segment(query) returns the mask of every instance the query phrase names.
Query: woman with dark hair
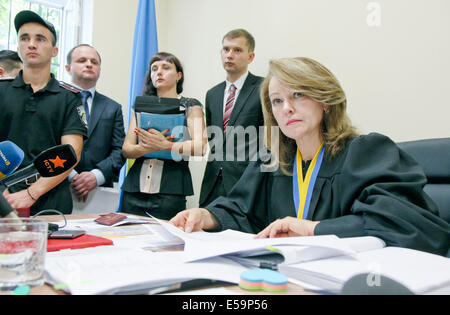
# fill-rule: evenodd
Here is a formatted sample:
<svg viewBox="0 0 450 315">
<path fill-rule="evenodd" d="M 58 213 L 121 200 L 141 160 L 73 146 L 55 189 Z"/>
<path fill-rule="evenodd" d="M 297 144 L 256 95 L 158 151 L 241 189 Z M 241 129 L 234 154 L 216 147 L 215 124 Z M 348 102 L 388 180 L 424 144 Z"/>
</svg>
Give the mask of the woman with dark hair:
<svg viewBox="0 0 450 315">
<path fill-rule="evenodd" d="M 198 100 L 181 96 L 184 78 L 183 68 L 178 58 L 169 53 L 160 52 L 153 56 L 149 64 L 149 68 L 145 80 L 144 95 L 161 98 L 178 99 L 186 114 L 186 126 L 191 139 L 177 142 L 173 142 L 171 136 L 167 136 L 168 130 L 158 131 L 154 129 L 145 130 L 137 126 L 135 113 L 130 118 L 130 124 L 123 146 L 123 155 L 127 158 L 136 159 L 127 176 L 122 187 L 123 192 L 122 212 L 143 215 L 147 212 L 160 219 L 169 219 L 182 210 L 186 208 L 186 196 L 193 195 L 192 179 L 188 165 L 188 161 L 183 160 L 179 161 L 147 158 L 143 155 L 153 152 L 162 151 L 176 152 L 185 156 L 204 155 L 207 143 L 202 105 Z M 153 187 L 150 192 L 142 187 Z"/>
<path fill-rule="evenodd" d="M 279 145 L 269 147 L 272 153 L 279 153 L 274 163 L 282 167 L 273 172 L 261 162 L 252 162 L 227 197 L 220 197 L 202 209 L 192 209 L 181 212 L 170 222 L 186 231 L 234 229 L 258 234 L 257 237 L 307 236 L 333 234 L 342 237 L 375 236 L 384 240 L 388 246 L 406 247 L 443 255 L 447 254 L 450 241 L 450 228 L 448 223 L 438 217 L 437 207 L 423 189 L 426 178 L 420 166 L 387 137 L 379 134 L 359 135 L 351 123 L 346 111 L 347 102 L 345 94 L 338 81 L 330 71 L 318 62 L 308 58 L 287 58 L 270 61 L 269 73 L 261 87 L 261 100 L 264 108 L 265 126 L 281 130 L 276 140 Z"/>
</svg>

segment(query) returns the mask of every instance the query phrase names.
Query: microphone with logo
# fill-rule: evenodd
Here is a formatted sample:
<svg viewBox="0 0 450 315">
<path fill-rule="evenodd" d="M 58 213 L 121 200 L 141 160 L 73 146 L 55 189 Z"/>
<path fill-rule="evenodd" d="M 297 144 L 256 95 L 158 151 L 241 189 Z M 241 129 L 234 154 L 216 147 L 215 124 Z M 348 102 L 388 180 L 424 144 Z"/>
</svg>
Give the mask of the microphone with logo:
<svg viewBox="0 0 450 315">
<path fill-rule="evenodd" d="M 0 179 L 1 179 L 11 174 L 19 167 L 22 162 L 24 158 L 24 152 L 17 145 L 10 141 L 4 141 L 0 143 Z M 13 209 L 3 196 L 4 195 L 0 194 L 0 217 L 4 217 L 6 216 L 13 217 L 17 217 L 15 214 Z"/>
<path fill-rule="evenodd" d="M 6 176 L 11 174 L 19 167 L 22 162 L 24 158 L 24 154 L 23 150 L 18 147 L 17 145 L 10 141 L 4 141 L 0 143 L 0 180 Z"/>
<path fill-rule="evenodd" d="M 0 217 L 10 216 L 14 216 L 14 212 L 12 208 L 4 198 L 2 194 L 4 190 L 16 184 L 38 175 L 45 177 L 52 177 L 60 175 L 71 169 L 77 163 L 77 156 L 72 146 L 68 144 L 53 147 L 42 152 L 34 159 L 33 163 L 28 166 L 0 179 Z"/>
</svg>

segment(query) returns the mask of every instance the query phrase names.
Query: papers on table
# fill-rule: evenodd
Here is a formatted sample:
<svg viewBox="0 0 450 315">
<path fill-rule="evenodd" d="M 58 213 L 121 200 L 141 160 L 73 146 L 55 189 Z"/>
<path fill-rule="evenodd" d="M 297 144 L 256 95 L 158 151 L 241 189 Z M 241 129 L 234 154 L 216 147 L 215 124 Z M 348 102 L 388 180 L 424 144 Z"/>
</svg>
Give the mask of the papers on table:
<svg viewBox="0 0 450 315">
<path fill-rule="evenodd" d="M 68 229 L 80 228 L 91 234 L 113 239 L 115 246 L 51 253 L 46 257 L 46 271 L 49 283 L 57 284 L 74 294 L 95 294 L 128 293 L 138 290 L 164 291 L 164 287 L 184 281 L 195 279 L 210 279 L 238 283 L 241 273 L 262 260 L 267 254 L 278 255 L 283 258 L 277 261 L 276 266 L 280 272 L 291 278 L 331 292 L 340 292 L 345 282 L 357 274 L 366 273 L 386 276 L 402 284 L 414 292 L 421 294 L 450 285 L 450 259 L 428 253 L 401 248 L 386 247 L 383 241 L 375 237 L 339 238 L 333 235 L 309 237 L 298 237 L 271 239 L 254 239 L 254 235 L 230 230 L 217 233 L 200 232 L 186 233 L 171 225 L 160 221 L 156 224 L 149 224 L 115 227 L 101 226 L 90 220 L 69 221 Z M 142 249 L 164 246 L 184 245 L 184 251 L 156 253 Z"/>
<path fill-rule="evenodd" d="M 149 249 L 183 245 L 184 241 L 181 239 L 170 233 L 157 222 L 151 219 L 145 219 L 145 220 L 132 216 L 128 216 L 126 224 L 116 224 L 112 226 L 108 226 L 99 224 L 92 219 L 71 220 L 67 221 L 67 226 L 63 229 L 74 230 L 84 230 L 87 234 L 107 238 L 113 241 L 115 246 L 119 246 L 129 248 L 145 248 Z M 139 224 L 141 221 L 148 222 L 148 220 L 152 220 L 147 224 Z"/>
<path fill-rule="evenodd" d="M 180 259 L 183 252 L 163 252 L 157 253 L 140 249 L 135 249 L 113 246 L 63 252 L 49 253 L 46 258 L 46 281 L 59 289 L 63 289 L 75 295 L 82 294 L 123 294 L 139 292 L 146 293 L 153 289 L 168 286 L 177 283 L 194 279 L 210 279 L 224 281 L 238 284 L 240 275 L 247 268 L 224 258 L 216 257 L 206 261 L 186 264 Z"/>
<path fill-rule="evenodd" d="M 377 283 L 382 275 L 387 277 L 405 286 L 415 294 L 423 294 L 447 286 L 446 293 L 450 293 L 449 289 L 450 283 L 450 259 L 444 257 L 423 252 L 409 249 L 394 247 L 387 247 L 373 250 L 362 251 L 353 255 L 347 256 L 341 256 L 289 265 L 283 264 L 279 266 L 279 270 L 285 275 L 329 291 L 339 293 L 346 281 L 359 274 L 367 274 L 367 280 L 371 286 L 382 285 L 382 283 Z"/>
<path fill-rule="evenodd" d="M 284 256 L 284 262 L 288 264 L 305 261 L 343 255 L 350 255 L 355 253 L 361 249 L 360 247 L 368 248 L 379 248 L 385 246 L 384 242 L 377 238 L 372 237 L 362 238 L 356 238 L 343 241 L 334 235 L 330 235 L 309 237 L 294 237 L 263 239 L 254 239 L 254 235 L 231 230 L 215 233 L 202 232 L 186 233 L 175 227 L 165 222 L 159 221 L 162 226 L 172 233 L 185 241 L 185 247 L 183 259 L 186 263 L 212 257 L 227 255 L 227 257 L 231 257 L 235 255 L 241 258 L 248 257 L 265 253 L 270 254 L 274 252 L 278 252 Z"/>
</svg>

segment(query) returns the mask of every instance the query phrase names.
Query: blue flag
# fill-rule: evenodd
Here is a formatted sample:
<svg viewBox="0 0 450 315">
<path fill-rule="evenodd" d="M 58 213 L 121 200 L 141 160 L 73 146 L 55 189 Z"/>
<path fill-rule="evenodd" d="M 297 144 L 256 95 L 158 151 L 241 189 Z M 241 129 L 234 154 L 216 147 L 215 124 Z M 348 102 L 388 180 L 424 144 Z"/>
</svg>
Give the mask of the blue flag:
<svg viewBox="0 0 450 315">
<path fill-rule="evenodd" d="M 139 0 L 134 34 L 134 38 L 131 65 L 131 70 L 129 84 L 129 95 L 127 111 L 127 118 L 126 129 L 128 130 L 133 105 L 136 97 L 141 95 L 144 85 L 144 80 L 149 62 L 152 56 L 158 52 L 157 30 L 154 0 Z M 119 181 L 119 187 L 121 187 L 126 175 L 127 165 L 125 165 L 120 172 Z M 121 208 L 122 194 L 121 192 L 119 207 L 118 211 L 120 212 Z"/>
</svg>

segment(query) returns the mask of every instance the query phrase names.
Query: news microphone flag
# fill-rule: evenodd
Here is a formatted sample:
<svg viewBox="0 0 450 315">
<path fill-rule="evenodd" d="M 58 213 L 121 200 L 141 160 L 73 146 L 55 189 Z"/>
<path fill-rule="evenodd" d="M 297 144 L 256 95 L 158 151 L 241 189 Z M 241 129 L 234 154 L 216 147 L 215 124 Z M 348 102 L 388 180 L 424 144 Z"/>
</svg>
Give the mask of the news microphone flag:
<svg viewBox="0 0 450 315">
<path fill-rule="evenodd" d="M 68 144 L 53 147 L 46 150 L 41 153 L 34 159 L 33 164 L 34 166 L 42 177 L 52 177 L 60 175 L 64 173 L 73 167 L 77 162 L 77 157 L 75 152 L 72 146 Z"/>
<path fill-rule="evenodd" d="M 134 35 L 133 47 L 129 85 L 129 94 L 127 114 L 127 122 L 126 127 L 128 130 L 133 105 L 136 97 L 141 95 L 144 85 L 144 81 L 151 57 L 158 52 L 158 46 L 156 20 L 155 7 L 154 0 L 139 0 Z M 119 177 L 119 187 L 121 187 L 127 172 L 131 165 L 133 164 L 129 162 L 135 160 L 128 160 L 124 167 L 122 167 Z M 121 194 L 118 211 L 120 213 L 122 197 L 122 192 Z"/>
<path fill-rule="evenodd" d="M 34 159 L 33 163 L 0 180 L 0 191 L 34 176 L 38 174 L 44 177 L 52 177 L 60 175 L 71 169 L 77 163 L 77 157 L 75 152 L 71 145 L 67 144 L 53 147 L 42 152 Z"/>
<path fill-rule="evenodd" d="M 23 150 L 18 147 L 17 145 L 10 141 L 4 141 L 0 143 L 0 179 L 4 177 L 13 173 L 21 164 L 24 158 L 24 154 Z"/>
</svg>

